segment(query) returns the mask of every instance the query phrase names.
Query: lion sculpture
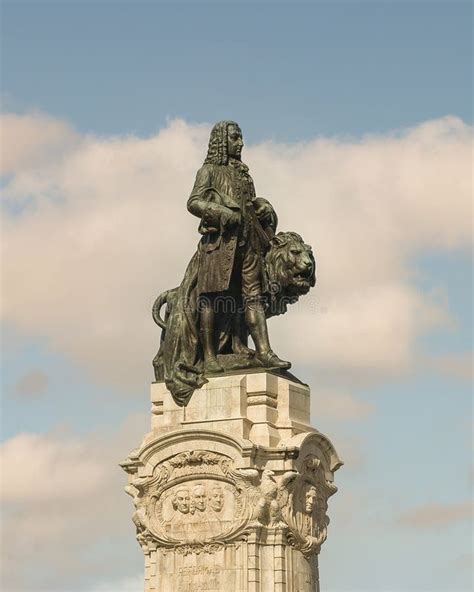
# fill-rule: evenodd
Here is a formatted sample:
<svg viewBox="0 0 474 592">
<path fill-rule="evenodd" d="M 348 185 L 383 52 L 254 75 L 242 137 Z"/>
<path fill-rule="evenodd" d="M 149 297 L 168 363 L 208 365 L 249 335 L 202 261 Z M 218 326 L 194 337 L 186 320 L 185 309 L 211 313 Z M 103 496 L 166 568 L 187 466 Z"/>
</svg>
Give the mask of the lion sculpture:
<svg viewBox="0 0 474 592">
<path fill-rule="evenodd" d="M 308 293 L 311 287 L 314 287 L 316 281 L 315 270 L 315 261 L 311 246 L 305 244 L 301 236 L 293 232 L 279 232 L 271 241 L 271 247 L 265 258 L 265 268 L 268 281 L 268 290 L 264 295 L 267 317 L 286 313 L 288 304 L 292 304 L 298 301 L 299 297 Z"/>
<path fill-rule="evenodd" d="M 197 262 L 198 253 L 196 253 L 189 265 L 182 284 L 159 295 L 155 301 L 152 311 L 153 319 L 162 330 L 161 346 L 153 362 L 156 381 L 165 381 L 178 405 L 186 405 L 193 391 L 207 382 L 203 375 L 198 332 L 198 304 L 196 294 Z M 303 295 L 307 294 L 316 281 L 316 264 L 311 247 L 295 232 L 279 232 L 270 241 L 270 248 L 264 259 L 266 281 L 262 297 L 267 318 L 285 313 L 289 304 L 295 303 Z M 245 356 L 239 347 L 239 354 L 235 354 L 236 335 L 231 335 L 235 324 L 230 322 L 230 318 L 224 319 L 219 332 L 219 361 L 226 370 L 242 369 L 260 365 L 254 356 L 255 352 L 244 344 Z M 159 314 L 166 304 L 164 318 Z M 249 334 L 244 332 L 244 342 Z M 164 346 L 168 341 L 173 347 Z"/>
</svg>

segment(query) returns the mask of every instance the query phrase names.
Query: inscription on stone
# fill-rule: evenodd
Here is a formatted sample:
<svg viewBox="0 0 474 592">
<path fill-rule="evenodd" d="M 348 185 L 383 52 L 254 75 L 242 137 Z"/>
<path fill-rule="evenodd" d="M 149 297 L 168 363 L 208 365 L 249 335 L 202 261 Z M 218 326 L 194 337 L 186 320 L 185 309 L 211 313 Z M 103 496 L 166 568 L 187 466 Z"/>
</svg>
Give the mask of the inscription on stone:
<svg viewBox="0 0 474 592">
<path fill-rule="evenodd" d="M 183 592 L 221 592 L 222 588 L 222 582 L 221 573 L 218 567 L 206 566 L 190 566 L 188 567 L 181 567 L 178 572 L 179 578 L 179 585 L 178 589 Z"/>
</svg>

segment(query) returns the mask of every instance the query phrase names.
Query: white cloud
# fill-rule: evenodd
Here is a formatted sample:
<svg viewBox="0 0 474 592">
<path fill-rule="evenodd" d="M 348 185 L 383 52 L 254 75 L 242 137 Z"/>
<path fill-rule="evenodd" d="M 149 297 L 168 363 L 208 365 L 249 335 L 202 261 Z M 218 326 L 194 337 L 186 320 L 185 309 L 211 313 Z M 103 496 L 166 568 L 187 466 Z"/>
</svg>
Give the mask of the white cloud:
<svg viewBox="0 0 474 592">
<path fill-rule="evenodd" d="M 397 520 L 400 525 L 406 526 L 415 529 L 437 529 L 450 526 L 460 521 L 467 521 L 472 518 L 473 510 L 473 506 L 471 502 L 462 502 L 449 504 L 437 503 L 433 503 L 424 505 L 408 510 L 400 515 Z"/>
<path fill-rule="evenodd" d="M 74 358 L 94 379 L 129 388 L 145 384 L 151 377 L 151 362 L 159 341 L 159 332 L 150 319 L 150 307 L 158 292 L 178 284 L 198 241 L 197 220 L 186 212 L 186 200 L 206 150 L 208 126 L 193 126 L 177 120 L 151 138 L 80 136 L 59 120 L 38 116 L 7 116 L 3 139 L 8 147 L 19 134 L 22 139 L 6 167 L 11 175 L 3 192 L 13 214 L 4 221 L 4 319 L 26 334 L 47 336 L 51 347 Z M 471 129 L 460 120 L 449 116 L 395 134 L 366 137 L 360 140 L 324 138 L 291 146 L 271 143 L 248 147 L 244 153 L 260 194 L 269 198 L 278 212 L 281 230 L 296 230 L 314 247 L 318 263 L 318 286 L 295 311 L 270 323 L 277 352 L 303 364 L 316 364 L 342 372 L 385 375 L 407 370 L 415 357 L 417 337 L 425 331 L 452 323 L 442 300 L 417 288 L 412 267 L 414 257 L 430 249 L 468 248 L 471 243 Z"/>
<path fill-rule="evenodd" d="M 142 562 L 141 551 L 134 540 L 134 529 L 131 519 L 133 504 L 124 491 L 127 477 L 118 465 L 140 441 L 147 428 L 148 418 L 139 415 L 130 417 L 113 432 L 104 430 L 100 433 L 89 433 L 80 437 L 61 429 L 45 434 L 22 433 L 8 440 L 1 445 L 2 479 L 1 483 L 3 556 L 2 561 L 2 590 L 29 592 L 34 590 L 52 592 L 68 592 L 90 586 L 92 582 L 107 581 L 112 571 L 117 578 L 124 578 L 140 569 Z M 132 581 L 123 579 L 122 587 L 113 588 L 125 592 L 134 590 Z M 24 569 L 26 557 L 28 561 L 28 570 Z"/>
<path fill-rule="evenodd" d="M 452 322 L 448 314 L 436 300 L 417 291 L 415 287 L 394 280 L 389 284 L 379 284 L 364 286 L 348 286 L 346 292 L 325 296 L 319 308 L 315 303 L 306 310 L 306 304 L 303 299 L 294 313 L 272 322 L 272 333 L 284 347 L 291 347 L 289 354 L 297 361 L 303 360 L 325 369 L 375 375 L 396 375 L 409 369 L 415 356 L 416 339 L 419 334 L 433 327 L 451 326 Z M 286 338 L 289 333 L 296 335 L 293 343 Z M 328 293 L 321 287 L 321 292 Z"/>
<path fill-rule="evenodd" d="M 2 143 L 1 174 L 15 174 L 20 170 L 32 169 L 48 165 L 52 159 L 59 159 L 66 155 L 66 151 L 80 142 L 80 137 L 66 122 L 41 114 L 20 115 L 14 114 L 4 114 L 1 119 L 0 131 Z"/>
<path fill-rule="evenodd" d="M 90 495 L 99 490 L 106 484 L 108 473 L 102 460 L 87 442 L 76 439 L 63 440 L 59 438 L 60 434 L 42 434 L 20 433 L 4 443 L 0 449 L 0 459 L 2 467 L 3 481 L 0 494 L 3 501 L 13 503 L 29 501 L 33 498 L 36 502 L 80 498 Z"/>
<path fill-rule="evenodd" d="M 344 420 L 352 420 L 365 419 L 371 416 L 374 411 L 373 405 L 366 401 L 356 398 L 351 393 L 347 393 L 327 390 L 321 390 L 316 386 L 313 396 L 313 405 L 316 410 L 315 416 L 318 421 L 322 418 Z"/>
</svg>

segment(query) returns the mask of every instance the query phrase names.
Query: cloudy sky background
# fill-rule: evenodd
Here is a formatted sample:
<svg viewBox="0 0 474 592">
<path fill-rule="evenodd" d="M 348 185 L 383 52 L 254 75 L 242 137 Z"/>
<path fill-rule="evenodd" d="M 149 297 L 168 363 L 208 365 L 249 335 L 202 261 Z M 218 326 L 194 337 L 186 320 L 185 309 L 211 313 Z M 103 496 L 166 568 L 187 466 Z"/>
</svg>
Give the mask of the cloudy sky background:
<svg viewBox="0 0 474 592">
<path fill-rule="evenodd" d="M 2 588 L 7 592 L 139 592 L 142 581 L 142 553 L 133 537 L 131 500 L 124 494 L 125 474 L 116 466 L 139 442 L 149 423 L 148 390 L 159 333 L 149 314 L 155 295 L 178 284 L 198 239 L 196 222 L 184 205 L 205 154 L 211 124 L 229 117 L 241 123 L 246 143 L 243 157 L 251 168 L 258 194 L 271 200 L 279 214 L 281 230 L 296 230 L 314 247 L 318 266 L 318 286 L 286 315 L 269 323 L 274 347 L 282 357 L 293 360 L 295 373 L 311 385 L 313 424 L 331 438 L 346 464 L 336 476 L 340 491 L 330 502 L 331 529 L 320 558 L 322 588 L 327 592 L 459 592 L 471 589 L 472 381 L 472 3 L 459 1 L 361 2 L 128 2 L 124 1 L 3 2 L 2 39 L 2 461 L 3 543 Z"/>
</svg>

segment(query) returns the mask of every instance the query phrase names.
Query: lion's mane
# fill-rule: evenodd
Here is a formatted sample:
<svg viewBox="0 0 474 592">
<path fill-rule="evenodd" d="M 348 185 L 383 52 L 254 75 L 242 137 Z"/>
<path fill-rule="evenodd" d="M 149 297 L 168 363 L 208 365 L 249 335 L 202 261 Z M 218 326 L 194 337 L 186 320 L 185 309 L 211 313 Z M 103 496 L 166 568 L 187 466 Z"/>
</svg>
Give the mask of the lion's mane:
<svg viewBox="0 0 474 592">
<path fill-rule="evenodd" d="M 305 294 L 315 285 L 316 279 L 315 271 L 316 267 L 312 249 L 309 245 L 305 244 L 301 236 L 294 232 L 279 232 L 271 241 L 271 247 L 265 258 L 265 265 L 268 283 L 267 292 L 265 296 L 267 316 L 273 316 L 285 313 L 288 305 L 297 301 L 299 297 Z"/>
</svg>

